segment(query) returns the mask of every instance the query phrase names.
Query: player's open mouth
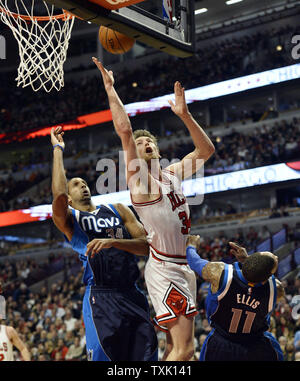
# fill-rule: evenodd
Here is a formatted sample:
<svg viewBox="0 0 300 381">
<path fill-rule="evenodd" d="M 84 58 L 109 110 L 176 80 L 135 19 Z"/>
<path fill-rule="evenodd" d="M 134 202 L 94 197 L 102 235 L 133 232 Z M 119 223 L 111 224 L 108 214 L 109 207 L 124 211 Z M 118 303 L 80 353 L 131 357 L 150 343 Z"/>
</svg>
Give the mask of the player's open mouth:
<svg viewBox="0 0 300 381">
<path fill-rule="evenodd" d="M 84 191 L 83 194 L 85 196 L 89 196 L 89 192 L 88 191 Z"/>
<path fill-rule="evenodd" d="M 146 149 L 146 153 L 152 153 L 153 151 L 151 147 L 147 147 Z"/>
</svg>

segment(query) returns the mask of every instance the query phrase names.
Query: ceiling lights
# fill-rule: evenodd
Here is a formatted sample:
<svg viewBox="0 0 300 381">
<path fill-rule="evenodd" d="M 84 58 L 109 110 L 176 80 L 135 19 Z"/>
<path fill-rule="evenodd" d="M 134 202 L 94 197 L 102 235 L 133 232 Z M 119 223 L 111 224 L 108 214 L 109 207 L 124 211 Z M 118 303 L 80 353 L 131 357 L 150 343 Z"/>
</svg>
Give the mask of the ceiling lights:
<svg viewBox="0 0 300 381">
<path fill-rule="evenodd" d="M 227 3 L 225 4 L 230 5 L 243 1 L 244 0 L 229 0 L 225 2 Z"/>
<path fill-rule="evenodd" d="M 195 10 L 195 15 L 207 12 L 209 10 L 206 8 L 202 8 Z"/>
</svg>

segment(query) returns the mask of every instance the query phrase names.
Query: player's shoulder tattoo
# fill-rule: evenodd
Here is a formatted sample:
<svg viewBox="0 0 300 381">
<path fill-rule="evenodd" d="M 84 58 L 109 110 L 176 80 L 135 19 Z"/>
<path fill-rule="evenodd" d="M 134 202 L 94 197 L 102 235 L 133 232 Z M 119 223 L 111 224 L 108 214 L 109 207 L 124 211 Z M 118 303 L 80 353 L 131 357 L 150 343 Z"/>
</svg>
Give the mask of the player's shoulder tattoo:
<svg viewBox="0 0 300 381">
<path fill-rule="evenodd" d="M 203 269 L 202 274 L 203 278 L 211 282 L 219 281 L 221 275 L 223 270 L 224 270 L 225 266 L 224 262 L 209 262 Z"/>
</svg>

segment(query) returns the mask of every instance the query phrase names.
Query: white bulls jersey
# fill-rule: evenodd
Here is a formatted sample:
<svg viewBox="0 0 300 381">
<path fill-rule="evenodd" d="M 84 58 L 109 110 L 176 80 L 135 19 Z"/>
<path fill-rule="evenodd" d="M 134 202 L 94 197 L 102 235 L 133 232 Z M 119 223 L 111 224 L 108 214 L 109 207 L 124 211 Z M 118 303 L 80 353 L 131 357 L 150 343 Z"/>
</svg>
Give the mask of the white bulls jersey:
<svg viewBox="0 0 300 381">
<path fill-rule="evenodd" d="M 191 226 L 189 209 L 184 195 L 183 195 L 180 181 L 174 173 L 166 169 L 162 171 L 162 181 L 156 180 L 160 188 L 160 197 L 150 202 L 142 203 L 132 203 L 141 220 L 147 233 L 147 239 L 150 245 L 150 254 L 145 269 L 145 279 L 149 295 L 151 299 L 156 315 L 152 320 L 162 331 L 168 331 L 168 323 L 177 319 L 180 314 L 189 317 L 196 315 L 196 280 L 195 273 L 190 269 L 186 259 L 186 242 Z"/>
<path fill-rule="evenodd" d="M 14 361 L 13 352 L 13 346 L 7 335 L 7 330 L 5 325 L 0 325 L 0 361 Z"/>
<path fill-rule="evenodd" d="M 162 170 L 162 181 L 156 180 L 160 188 L 160 197 L 155 200 L 149 202 L 139 203 L 131 202 L 142 222 L 147 233 L 147 239 L 150 246 L 151 255 L 156 259 L 181 264 L 186 264 L 186 242 L 190 229 L 191 225 L 189 208 L 182 190 L 180 181 L 173 172 L 166 169 Z"/>
</svg>

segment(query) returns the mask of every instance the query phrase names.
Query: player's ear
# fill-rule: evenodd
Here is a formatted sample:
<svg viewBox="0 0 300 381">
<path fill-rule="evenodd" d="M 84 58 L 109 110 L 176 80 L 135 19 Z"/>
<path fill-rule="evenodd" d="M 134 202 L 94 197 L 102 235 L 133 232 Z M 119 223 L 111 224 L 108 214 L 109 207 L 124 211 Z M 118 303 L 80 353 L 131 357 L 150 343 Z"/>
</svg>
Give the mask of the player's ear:
<svg viewBox="0 0 300 381">
<path fill-rule="evenodd" d="M 68 203 L 71 207 L 72 205 L 72 197 L 71 199 L 70 195 L 68 195 Z"/>
</svg>

